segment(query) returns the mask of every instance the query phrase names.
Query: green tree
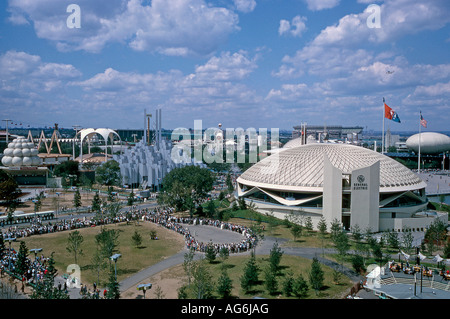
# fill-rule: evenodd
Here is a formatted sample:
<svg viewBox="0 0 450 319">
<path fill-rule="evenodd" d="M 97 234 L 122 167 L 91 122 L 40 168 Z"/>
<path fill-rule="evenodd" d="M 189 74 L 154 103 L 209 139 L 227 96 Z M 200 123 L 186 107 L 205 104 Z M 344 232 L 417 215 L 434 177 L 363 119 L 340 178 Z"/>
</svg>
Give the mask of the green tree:
<svg viewBox="0 0 450 319">
<path fill-rule="evenodd" d="M 83 244 L 84 239 L 80 232 L 76 230 L 69 233 L 66 249 L 69 253 L 73 253 L 75 262 L 75 264 L 78 264 L 78 256 L 83 254 L 83 250 L 81 248 L 82 242 Z"/>
<path fill-rule="evenodd" d="M 309 272 L 309 282 L 311 286 L 315 291 L 316 295 L 318 295 L 319 290 L 322 288 L 324 280 L 324 273 L 321 267 L 320 263 L 316 257 L 314 257 L 312 262 L 310 271 Z"/>
<path fill-rule="evenodd" d="M 100 233 L 95 236 L 95 239 L 100 251 L 103 258 L 108 258 L 110 262 L 110 266 L 111 265 L 111 261 L 109 258 L 117 252 L 117 248 L 119 244 L 118 237 L 119 239 L 119 231 L 114 229 L 110 229 L 108 230 L 104 228 L 101 228 Z"/>
<path fill-rule="evenodd" d="M 134 203 L 134 193 L 132 190 L 128 197 L 127 201 L 127 205 L 130 206 L 132 206 Z"/>
<path fill-rule="evenodd" d="M 118 162 L 114 160 L 110 160 L 103 164 L 98 167 L 97 168 L 95 172 L 96 180 L 99 184 L 108 186 L 117 185 L 120 183 L 120 166 Z"/>
<path fill-rule="evenodd" d="M 435 220 L 428 228 L 425 233 L 425 240 L 427 248 L 429 254 L 433 254 L 436 244 L 439 248 L 440 247 L 442 242 L 446 237 L 447 233 L 447 228 L 446 230 L 447 225 L 445 224 L 440 220 Z"/>
<path fill-rule="evenodd" d="M 107 292 L 105 298 L 108 299 L 119 299 L 120 297 L 120 287 L 115 275 L 115 271 L 116 270 L 112 269 L 109 274 L 109 279 L 107 285 Z"/>
<path fill-rule="evenodd" d="M 92 256 L 91 261 L 92 265 L 95 270 L 97 274 L 97 282 L 100 283 L 100 275 L 102 272 L 107 266 L 107 264 L 104 256 L 100 249 L 98 243 Z"/>
<path fill-rule="evenodd" d="M 402 236 L 401 241 L 400 241 L 402 249 L 403 249 L 408 253 L 412 252 L 414 237 L 410 229 L 406 229 L 403 233 Z"/>
<path fill-rule="evenodd" d="M 7 206 L 9 207 L 16 203 L 22 192 L 19 187 L 17 183 L 9 174 L 2 170 L 0 170 L 0 201 L 5 201 Z"/>
<path fill-rule="evenodd" d="M 219 258 L 222 259 L 223 264 L 225 261 L 229 256 L 229 249 L 225 247 L 222 247 L 219 251 Z"/>
<path fill-rule="evenodd" d="M 290 229 L 290 231 L 294 238 L 294 242 L 295 241 L 302 235 L 303 231 L 303 226 L 299 224 L 295 223 L 294 223 Z"/>
<path fill-rule="evenodd" d="M 443 257 L 447 259 L 449 259 L 450 257 L 450 241 L 447 241 L 444 247 L 443 252 Z"/>
<path fill-rule="evenodd" d="M 194 260 L 195 251 L 194 249 L 190 249 L 189 252 L 185 253 L 184 256 L 183 268 L 185 271 L 186 275 L 188 278 L 188 286 L 190 287 L 192 275 L 194 264 Z"/>
<path fill-rule="evenodd" d="M 231 292 L 233 287 L 231 278 L 229 276 L 225 269 L 223 269 L 221 274 L 219 278 L 218 279 L 217 286 L 217 290 L 216 290 L 220 298 L 225 299 L 229 299 L 231 296 Z"/>
<path fill-rule="evenodd" d="M 306 297 L 308 293 L 309 287 L 307 282 L 302 275 L 303 274 L 299 274 L 297 278 L 295 280 L 293 284 L 293 294 L 298 298 L 302 298 Z"/>
<path fill-rule="evenodd" d="M 226 181 L 227 188 L 229 193 L 233 193 L 234 189 L 234 187 L 231 179 L 231 175 L 229 174 L 227 174 Z"/>
<path fill-rule="evenodd" d="M 313 226 L 312 219 L 309 215 L 307 218 L 306 216 L 305 223 L 305 229 L 309 232 L 311 232 L 313 230 Z"/>
<path fill-rule="evenodd" d="M 205 251 L 205 257 L 208 262 L 211 263 L 216 259 L 216 252 L 214 247 L 212 243 L 208 243 Z"/>
<path fill-rule="evenodd" d="M 292 272 L 289 272 L 285 274 L 284 279 L 282 283 L 282 289 L 284 296 L 288 297 L 293 293 L 294 281 L 295 281 L 293 277 Z"/>
<path fill-rule="evenodd" d="M 214 218 L 216 214 L 216 208 L 215 204 L 213 200 L 209 200 L 206 206 L 206 216 L 209 218 Z"/>
<path fill-rule="evenodd" d="M 136 229 L 132 237 L 132 240 L 136 248 L 138 248 L 142 243 L 142 237 Z"/>
<path fill-rule="evenodd" d="M 210 299 L 214 290 L 214 285 L 212 280 L 212 276 L 210 273 L 203 260 L 200 260 L 196 262 L 195 261 L 192 274 L 193 278 L 192 287 L 194 295 L 196 299 Z"/>
<path fill-rule="evenodd" d="M 396 249 L 398 249 L 400 245 L 399 244 L 398 233 L 391 230 L 389 231 L 388 231 L 386 235 L 387 235 L 387 242 L 390 248 L 398 250 Z"/>
<path fill-rule="evenodd" d="M 69 175 L 74 175 L 78 177 L 80 173 L 79 170 L 79 164 L 77 161 L 69 160 L 61 163 L 55 166 L 53 173 L 56 176 L 62 177 L 66 177 Z"/>
<path fill-rule="evenodd" d="M 99 194 L 99 192 L 95 192 L 95 194 L 93 198 L 92 205 L 92 211 L 95 212 L 99 212 L 101 208 L 101 200 Z"/>
<path fill-rule="evenodd" d="M 325 218 L 322 216 L 318 223 L 318 228 L 319 230 L 321 235 L 324 236 L 327 231 L 327 226 Z"/>
<path fill-rule="evenodd" d="M 264 271 L 264 285 L 268 293 L 272 295 L 276 293 L 278 288 L 278 284 L 275 271 L 273 270 L 271 266 L 267 267 L 266 267 Z"/>
<path fill-rule="evenodd" d="M 335 237 L 341 233 L 342 229 L 342 225 L 340 221 L 335 218 L 332 222 L 331 225 L 330 229 L 331 233 L 331 238 L 334 242 Z"/>
<path fill-rule="evenodd" d="M 105 208 L 106 213 L 109 217 L 113 219 L 113 218 L 117 217 L 119 213 L 121 208 L 122 208 L 122 204 L 119 202 L 111 202 L 113 203 L 109 203 Z"/>
<path fill-rule="evenodd" d="M 353 255 L 352 258 L 352 264 L 353 268 L 357 273 L 361 273 L 365 272 L 364 258 L 360 255 Z"/>
<path fill-rule="evenodd" d="M 256 259 L 254 254 L 252 251 L 250 258 L 245 266 L 243 276 L 241 276 L 240 281 L 241 287 L 247 294 L 258 282 L 258 278 L 259 268 L 256 263 Z"/>
<path fill-rule="evenodd" d="M 363 236 L 361 232 L 360 227 L 358 225 L 354 225 L 351 230 L 352 236 L 355 241 L 356 242 L 360 242 L 362 240 Z"/>
<path fill-rule="evenodd" d="M 279 247 L 277 242 L 275 243 L 274 243 L 272 248 L 270 251 L 270 252 L 269 258 L 270 268 L 276 276 L 277 275 L 279 271 L 279 267 L 283 253 L 283 252 L 280 247 Z"/>
<path fill-rule="evenodd" d="M 347 234 L 343 231 L 341 231 L 335 235 L 333 241 L 338 252 L 339 257 L 342 261 L 347 254 L 349 249 L 350 249 L 350 245 L 349 240 Z"/>
<path fill-rule="evenodd" d="M 376 260 L 376 261 L 381 263 L 383 260 L 383 256 L 382 245 L 375 240 L 371 242 L 370 246 L 373 254 Z"/>
<path fill-rule="evenodd" d="M 189 210 L 193 211 L 196 205 L 200 205 L 203 200 L 208 197 L 208 192 L 212 190 L 213 184 L 215 179 L 212 172 L 210 170 L 196 166 L 191 165 L 171 170 L 164 178 L 162 182 L 163 188 L 163 196 L 161 196 L 161 201 L 166 204 L 176 208 L 178 210 Z"/>
<path fill-rule="evenodd" d="M 115 200 L 114 193 L 113 195 L 113 190 L 114 190 L 112 186 L 108 186 L 107 191 L 107 200 L 111 202 L 114 202 Z"/>
<path fill-rule="evenodd" d="M 74 206 L 77 210 L 82 205 L 80 192 L 79 189 L 77 189 L 74 194 L 74 198 L 73 200 Z"/>
<path fill-rule="evenodd" d="M 21 240 L 20 244 L 19 249 L 17 256 L 16 266 L 15 269 L 15 273 L 21 276 L 25 274 L 25 273 L 28 269 L 28 262 L 27 258 L 28 256 L 28 249 L 25 242 Z"/>
<path fill-rule="evenodd" d="M 47 265 L 47 271 L 44 275 L 42 282 L 37 283 L 31 295 L 31 299 L 69 299 L 69 295 L 63 290 L 58 289 L 55 285 L 55 278 L 57 274 L 57 270 L 54 266 L 55 262 L 53 256 L 53 252 L 48 260 Z"/>
<path fill-rule="evenodd" d="M 42 206 L 42 199 L 44 196 L 42 191 L 41 193 L 37 195 L 35 200 L 34 201 L 34 212 L 36 212 L 40 211 L 40 210 Z"/>
</svg>

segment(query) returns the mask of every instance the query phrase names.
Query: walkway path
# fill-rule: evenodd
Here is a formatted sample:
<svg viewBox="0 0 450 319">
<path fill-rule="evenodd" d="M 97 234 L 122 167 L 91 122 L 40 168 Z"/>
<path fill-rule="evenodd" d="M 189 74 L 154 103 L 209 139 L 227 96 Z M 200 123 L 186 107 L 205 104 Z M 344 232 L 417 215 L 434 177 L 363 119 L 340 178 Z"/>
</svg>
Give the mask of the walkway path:
<svg viewBox="0 0 450 319">
<path fill-rule="evenodd" d="M 120 282 L 120 288 L 121 292 L 124 292 L 145 279 L 166 269 L 184 263 L 184 254 L 188 252 L 187 248 L 182 250 L 182 251 L 164 260 L 141 271 L 127 278 Z M 309 248 L 281 247 L 284 254 L 289 255 L 299 256 L 310 259 L 315 257 L 323 264 L 332 268 L 335 268 L 340 270 L 354 282 L 358 282 L 364 277 L 357 275 L 353 270 L 343 267 L 337 263 L 336 263 L 320 256 L 324 253 L 331 253 L 335 251 L 331 249 Z M 269 255 L 274 243 L 278 242 L 280 246 L 287 240 L 266 236 L 264 240 L 258 244 L 255 251 L 256 255 Z M 233 232 L 225 231 L 217 231 L 217 228 L 209 227 L 214 229 L 219 234 L 219 238 L 223 238 L 225 232 L 231 234 L 232 236 Z M 196 253 L 194 258 L 200 258 L 204 253 Z M 250 254 L 250 250 L 236 255 L 241 255 Z M 199 236 L 201 236 L 199 231 Z"/>
</svg>

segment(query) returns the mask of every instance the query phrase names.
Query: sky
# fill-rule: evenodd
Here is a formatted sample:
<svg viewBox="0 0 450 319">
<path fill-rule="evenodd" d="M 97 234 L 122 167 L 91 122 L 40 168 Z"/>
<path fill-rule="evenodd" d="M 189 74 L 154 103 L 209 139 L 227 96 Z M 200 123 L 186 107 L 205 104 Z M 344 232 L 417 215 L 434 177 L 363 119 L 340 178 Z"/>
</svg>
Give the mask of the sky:
<svg viewBox="0 0 450 319">
<path fill-rule="evenodd" d="M 2 120 L 10 119 L 12 127 L 51 127 L 57 122 L 61 128 L 82 127 L 123 129 L 144 128 L 144 112 L 153 113 L 157 109 L 162 109 L 162 126 L 167 129 L 194 128 L 194 120 L 200 120 L 204 129 L 222 124 L 224 128 L 260 128 L 288 130 L 302 123 L 322 125 L 362 126 L 368 130 L 381 131 L 383 123 L 393 131 L 419 131 L 419 111 L 429 124 L 421 131 L 450 131 L 450 1 L 445 0 L 114 0 L 9 0 L 0 2 L 0 115 Z M 383 99 L 401 118 L 401 123 L 383 119 Z"/>
</svg>

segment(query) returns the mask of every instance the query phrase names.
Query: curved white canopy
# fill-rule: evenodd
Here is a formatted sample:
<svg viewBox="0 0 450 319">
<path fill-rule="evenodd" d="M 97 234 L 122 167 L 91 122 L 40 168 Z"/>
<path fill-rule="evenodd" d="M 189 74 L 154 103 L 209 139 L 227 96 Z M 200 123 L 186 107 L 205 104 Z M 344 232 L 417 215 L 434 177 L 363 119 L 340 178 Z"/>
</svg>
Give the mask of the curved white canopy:
<svg viewBox="0 0 450 319">
<path fill-rule="evenodd" d="M 86 137 L 90 137 L 96 134 L 98 134 L 102 136 L 105 141 L 106 142 L 111 136 L 116 135 L 120 138 L 120 137 L 117 132 L 111 129 L 105 128 L 94 129 L 92 128 L 87 128 L 89 129 L 84 129 L 80 130 L 77 134 L 80 134 L 81 139 L 81 143 Z"/>
<path fill-rule="evenodd" d="M 96 134 L 98 134 L 102 136 L 105 142 L 105 159 L 106 161 L 107 152 L 106 148 L 108 143 L 108 139 L 115 136 L 116 135 L 119 139 L 121 142 L 121 139 L 118 133 L 111 129 L 107 128 L 100 128 L 96 129 L 90 128 L 86 128 L 88 129 L 83 129 L 78 132 L 77 135 L 79 134 L 80 136 L 81 146 L 83 142 L 83 141 L 86 137 L 90 138 L 92 136 Z M 81 148 L 81 158 L 83 158 L 83 154 L 82 147 Z"/>
</svg>

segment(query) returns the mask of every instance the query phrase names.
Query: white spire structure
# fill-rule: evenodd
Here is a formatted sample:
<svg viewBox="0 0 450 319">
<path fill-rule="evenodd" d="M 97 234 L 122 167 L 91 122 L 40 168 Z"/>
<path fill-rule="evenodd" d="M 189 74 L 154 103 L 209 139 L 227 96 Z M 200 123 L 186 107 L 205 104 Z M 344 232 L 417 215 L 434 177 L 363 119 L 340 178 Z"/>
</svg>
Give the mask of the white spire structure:
<svg viewBox="0 0 450 319">
<path fill-rule="evenodd" d="M 162 120 L 161 109 L 155 110 L 155 132 L 153 137 L 154 143 L 150 143 L 149 134 L 145 131 L 149 128 L 148 113 L 144 112 L 146 127 L 142 140 L 135 145 L 124 150 L 123 154 L 119 155 L 114 155 L 113 159 L 119 163 L 122 179 L 122 183 L 127 185 L 140 186 L 144 189 L 152 186 L 158 189 L 165 175 L 173 169 L 179 167 L 190 165 L 198 165 L 203 167 L 205 165 L 197 162 L 191 158 L 189 153 L 177 153 L 177 162 L 172 159 L 173 145 L 172 141 L 162 138 Z"/>
</svg>

